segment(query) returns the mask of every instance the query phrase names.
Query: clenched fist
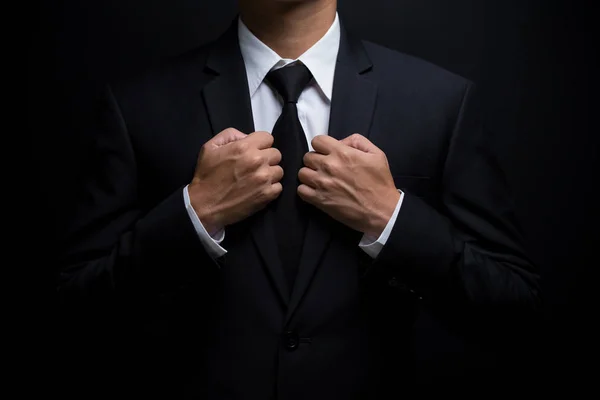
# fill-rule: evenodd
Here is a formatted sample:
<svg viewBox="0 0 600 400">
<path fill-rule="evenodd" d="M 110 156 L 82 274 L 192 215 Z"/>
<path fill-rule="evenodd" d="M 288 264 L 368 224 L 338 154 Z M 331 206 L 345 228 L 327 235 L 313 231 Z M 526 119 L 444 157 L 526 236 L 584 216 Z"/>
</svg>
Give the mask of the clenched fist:
<svg viewBox="0 0 600 400">
<path fill-rule="evenodd" d="M 238 222 L 257 212 L 279 196 L 282 190 L 281 180 L 283 176 L 283 169 L 278 165 L 281 160 L 281 153 L 273 147 L 273 136 L 267 132 L 255 132 L 247 135 L 233 128 L 229 128 L 224 130 L 203 145 L 199 153 L 194 177 L 188 188 L 191 203 L 200 220 L 210 234 L 214 233 L 228 225 Z"/>
<path fill-rule="evenodd" d="M 305 167 L 300 170 L 298 175 L 301 184 L 298 188 L 298 194 L 304 200 L 320 209 L 338 221 L 356 230 L 375 238 L 379 237 L 392 216 L 401 195 L 397 190 L 384 152 L 363 136 L 355 134 L 339 141 L 332 137 L 323 135 L 313 138 L 312 145 L 315 151 L 307 153 L 304 157 Z"/>
</svg>

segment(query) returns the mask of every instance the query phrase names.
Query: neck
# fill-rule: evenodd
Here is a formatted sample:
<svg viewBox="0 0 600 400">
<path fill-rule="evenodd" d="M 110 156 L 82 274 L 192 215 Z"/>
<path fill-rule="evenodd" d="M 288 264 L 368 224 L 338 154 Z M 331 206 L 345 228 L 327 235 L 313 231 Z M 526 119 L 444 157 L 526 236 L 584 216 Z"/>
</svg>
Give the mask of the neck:
<svg viewBox="0 0 600 400">
<path fill-rule="evenodd" d="M 299 0 L 287 1 L 265 0 L 240 0 L 240 14 L 243 22 L 253 34 L 274 51 L 282 58 L 296 59 L 322 38 L 331 26 L 335 18 L 337 6 L 337 0 Z"/>
</svg>

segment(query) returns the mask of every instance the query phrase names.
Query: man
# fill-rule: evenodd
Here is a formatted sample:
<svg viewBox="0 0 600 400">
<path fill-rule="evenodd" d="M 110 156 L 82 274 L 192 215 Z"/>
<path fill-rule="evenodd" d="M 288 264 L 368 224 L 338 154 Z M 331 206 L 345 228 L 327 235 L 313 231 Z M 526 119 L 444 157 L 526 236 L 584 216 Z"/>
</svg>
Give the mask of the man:
<svg viewBox="0 0 600 400">
<path fill-rule="evenodd" d="M 460 328 L 470 319 L 501 316 L 538 307 L 538 274 L 523 252 L 504 182 L 491 157 L 479 120 L 474 84 L 425 62 L 351 37 L 337 16 L 335 0 L 241 0 L 239 19 L 215 42 L 107 89 L 90 165 L 94 165 L 69 228 L 69 238 L 58 287 L 65 301 L 100 305 L 114 301 L 133 326 L 150 327 L 135 336 L 154 375 L 143 383 L 152 389 L 167 375 L 174 379 L 171 387 L 207 399 L 327 399 L 388 398 L 387 389 L 411 384 L 411 327 L 421 304 Z M 149 340 L 146 332 L 165 332 Z"/>
</svg>

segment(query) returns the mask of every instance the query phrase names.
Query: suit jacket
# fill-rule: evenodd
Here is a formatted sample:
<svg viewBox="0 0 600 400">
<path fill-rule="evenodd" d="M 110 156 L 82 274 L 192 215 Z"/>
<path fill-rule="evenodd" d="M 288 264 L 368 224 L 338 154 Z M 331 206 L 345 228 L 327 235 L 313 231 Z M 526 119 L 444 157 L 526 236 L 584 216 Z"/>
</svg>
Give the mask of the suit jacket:
<svg viewBox="0 0 600 400">
<path fill-rule="evenodd" d="M 211 137 L 229 126 L 250 134 L 254 130 L 245 71 L 234 24 L 217 41 L 107 87 L 98 107 L 99 116 L 91 129 L 93 141 L 88 153 L 89 168 L 68 224 L 58 288 L 63 304 L 80 313 L 112 321 L 112 327 L 82 341 L 82 348 L 120 349 L 101 359 L 111 365 L 90 382 L 117 379 L 116 369 L 123 371 L 123 381 L 133 380 L 154 394 L 165 388 L 171 399 L 183 394 L 209 399 L 336 399 L 380 398 L 390 388 L 411 384 L 413 367 L 411 327 L 420 308 L 427 307 L 458 328 L 467 326 L 471 320 L 488 321 L 539 307 L 538 273 L 524 253 L 508 190 L 483 132 L 475 89 L 471 82 L 419 59 L 353 38 L 343 28 L 335 75 L 329 134 L 339 140 L 357 131 L 385 151 L 396 186 L 405 192 L 404 202 L 386 246 L 374 261 L 357 247 L 361 235 L 317 211 L 312 214 L 294 290 L 287 289 L 282 268 L 278 259 L 271 216 L 264 211 L 226 229 L 227 255 L 215 261 L 204 251 L 185 209 L 182 190 L 193 176 L 199 149 Z"/>
</svg>

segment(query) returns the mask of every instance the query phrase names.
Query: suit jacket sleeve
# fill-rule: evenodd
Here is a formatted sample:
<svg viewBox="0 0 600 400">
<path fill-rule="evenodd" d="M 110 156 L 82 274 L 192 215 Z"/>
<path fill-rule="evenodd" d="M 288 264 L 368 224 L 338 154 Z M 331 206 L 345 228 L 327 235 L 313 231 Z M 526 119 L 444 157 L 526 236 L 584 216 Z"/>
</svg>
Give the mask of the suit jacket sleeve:
<svg viewBox="0 0 600 400">
<path fill-rule="evenodd" d="M 124 121 L 112 91 L 108 88 L 100 100 L 99 112 L 89 133 L 93 144 L 87 155 L 89 167 L 86 171 L 80 194 L 74 202 L 73 212 L 66 219 L 66 227 L 59 264 L 58 291 L 62 298 L 99 298 L 114 294 L 148 292 L 154 294 L 173 289 L 193 279 L 209 279 L 208 271 L 215 268 L 215 261 L 208 255 L 200 243 L 185 207 L 183 196 L 183 186 L 179 187 L 153 208 L 143 207 L 138 198 L 139 181 L 134 149 Z"/>
<path fill-rule="evenodd" d="M 427 303 L 445 316 L 460 314 L 467 310 L 485 310 L 486 315 L 493 310 L 511 313 L 538 309 L 540 303 L 537 271 L 525 255 L 509 192 L 503 175 L 491 155 L 487 137 L 483 134 L 479 105 L 473 84 L 467 83 L 455 125 L 448 146 L 448 150 L 441 174 L 440 207 L 434 207 L 420 198 L 406 192 L 396 223 L 385 246 L 374 264 L 387 269 Z"/>
</svg>

